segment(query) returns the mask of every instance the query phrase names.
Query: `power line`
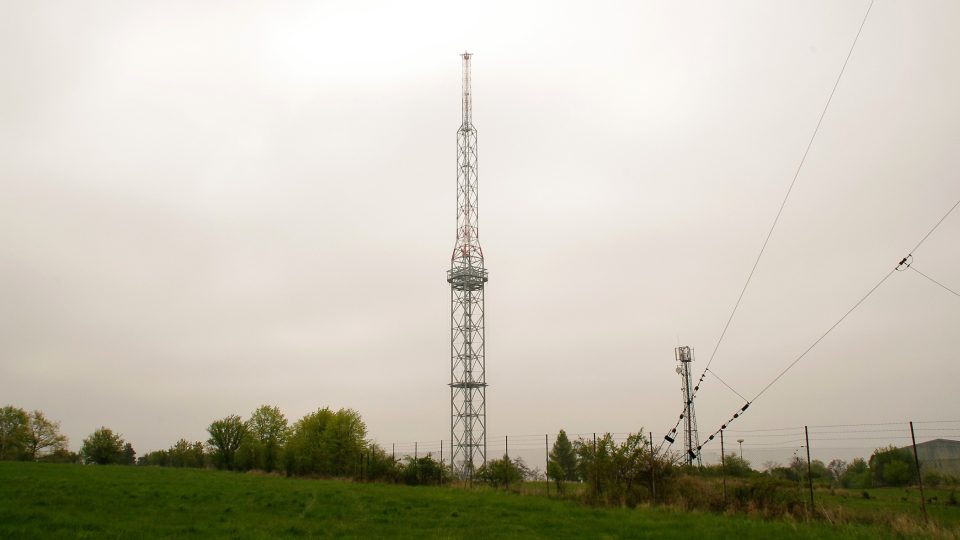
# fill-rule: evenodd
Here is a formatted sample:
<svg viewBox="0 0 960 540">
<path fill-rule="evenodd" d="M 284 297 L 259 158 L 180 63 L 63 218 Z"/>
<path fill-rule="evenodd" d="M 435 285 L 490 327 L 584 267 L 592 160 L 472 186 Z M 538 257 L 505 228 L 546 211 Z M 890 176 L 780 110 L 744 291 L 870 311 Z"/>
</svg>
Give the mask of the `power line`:
<svg viewBox="0 0 960 540">
<path fill-rule="evenodd" d="M 831 332 L 884 283 L 897 269 L 892 269 L 878 282 L 838 320 L 812 344 L 769 383 L 755 396 L 751 402 L 755 401 L 762 395 L 791 369 L 814 348 Z"/>
<path fill-rule="evenodd" d="M 960 198 L 946 213 L 930 230 L 918 243 L 908 254 L 908 256 L 912 255 L 927 239 L 947 218 L 960 204 Z"/>
<path fill-rule="evenodd" d="M 704 370 L 711 373 L 716 379 L 742 399 L 746 402 L 746 398 L 738 392 L 730 385 L 717 375 L 715 371 L 709 370 Z"/>
<path fill-rule="evenodd" d="M 871 0 L 846 57 L 816 124 L 815 128 L 810 138 L 786 193 L 778 209 L 777 213 L 738 297 L 704 369 L 705 374 L 715 358 L 719 348 L 729 328 L 768 244 L 777 225 L 802 169 L 836 91 L 857 43 L 874 2 Z M 703 373 L 690 398 L 690 402 L 694 399 L 704 379 Z M 683 418 L 682 414 L 671 433 L 675 432 Z M 740 394 L 727 384 L 726 386 L 739 396 Z"/>
<path fill-rule="evenodd" d="M 795 359 L 756 395 L 752 400 L 748 400 L 731 418 L 712 434 L 708 437 L 705 443 L 713 440 L 720 431 L 746 411 L 748 407 L 760 397 L 779 380 L 815 347 L 868 298 L 895 272 L 904 270 L 911 267 L 912 261 L 912 253 L 917 250 L 960 204 L 959 199 L 926 234 L 910 253 L 906 256 L 878 282 L 839 319 L 818 338 L 802 353 Z M 703 443 L 698 449 L 702 449 Z"/>
<path fill-rule="evenodd" d="M 709 368 L 736 312 L 757 268 L 759 262 L 762 257 L 790 196 L 821 125 L 857 42 L 875 0 L 871 0 L 857 33 L 850 48 L 820 116 L 786 193 L 779 207 L 778 211 L 758 254 L 752 268 L 720 336 L 713 352 L 708 360 L 705 370 Z"/>
<path fill-rule="evenodd" d="M 959 297 L 960 297 L 960 293 L 957 292 L 931 277 L 917 269 L 915 266 L 912 265 L 908 267 L 913 270 L 925 278 L 949 292 Z"/>
</svg>

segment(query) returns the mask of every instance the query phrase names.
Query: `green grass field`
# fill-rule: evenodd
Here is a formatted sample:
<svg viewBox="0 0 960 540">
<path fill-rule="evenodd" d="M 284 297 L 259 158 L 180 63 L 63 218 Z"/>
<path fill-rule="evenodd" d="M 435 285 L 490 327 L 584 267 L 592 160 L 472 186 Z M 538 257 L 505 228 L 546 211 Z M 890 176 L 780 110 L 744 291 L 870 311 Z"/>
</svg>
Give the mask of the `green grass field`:
<svg viewBox="0 0 960 540">
<path fill-rule="evenodd" d="M 189 537 L 264 538 L 287 537 L 569 538 L 861 538 L 892 537 L 891 529 L 865 525 L 832 526 L 824 522 L 766 521 L 750 517 L 679 511 L 662 508 L 593 508 L 540 496 L 479 490 L 364 484 L 333 480 L 286 479 L 281 477 L 200 470 L 141 467 L 64 465 L 0 462 L 0 538 L 118 538 Z"/>
<path fill-rule="evenodd" d="M 869 520 L 880 514 L 893 514 L 921 520 L 923 515 L 920 505 L 920 496 L 919 489 L 915 487 L 903 487 L 860 490 L 816 490 L 815 501 L 819 507 L 841 513 L 849 519 Z M 926 488 L 925 497 L 934 501 L 926 503 L 926 509 L 930 519 L 943 526 L 960 530 L 960 506 L 947 505 L 952 489 L 936 489 Z M 864 491 L 870 495 L 869 499 L 863 497 Z M 959 489 L 954 496 L 960 496 Z"/>
</svg>

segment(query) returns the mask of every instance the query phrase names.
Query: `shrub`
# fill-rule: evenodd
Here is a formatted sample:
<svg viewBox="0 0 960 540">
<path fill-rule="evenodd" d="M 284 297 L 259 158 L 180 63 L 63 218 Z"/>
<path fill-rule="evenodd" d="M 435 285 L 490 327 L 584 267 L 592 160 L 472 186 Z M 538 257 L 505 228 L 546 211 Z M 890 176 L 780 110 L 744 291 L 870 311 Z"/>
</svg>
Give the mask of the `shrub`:
<svg viewBox="0 0 960 540">
<path fill-rule="evenodd" d="M 478 481 L 496 487 L 507 487 L 511 484 L 518 484 L 531 477 L 533 473 L 526 465 L 522 458 L 517 458 L 512 460 L 506 455 L 498 460 L 489 461 L 479 468 L 475 473 L 474 478 Z"/>
<path fill-rule="evenodd" d="M 943 476 L 936 471 L 927 471 L 923 476 L 923 480 L 924 484 L 930 487 L 936 488 L 940 486 L 943 482 Z"/>
<path fill-rule="evenodd" d="M 449 469 L 442 463 L 433 459 L 432 454 L 414 459 L 413 457 L 407 456 L 403 464 L 398 466 L 397 476 L 404 483 L 408 485 L 438 485 L 448 483 L 451 477 Z"/>
<path fill-rule="evenodd" d="M 623 443 L 617 444 L 609 433 L 597 439 L 595 443 L 579 438 L 574 445 L 580 463 L 580 473 L 588 485 L 585 495 L 590 501 L 631 506 L 652 499 L 651 482 L 652 474 L 656 476 L 657 483 L 667 489 L 671 477 L 674 473 L 676 458 L 671 454 L 651 455 L 648 439 L 642 434 L 630 434 Z"/>
<path fill-rule="evenodd" d="M 842 487 L 850 489 L 866 489 L 872 487 L 872 472 L 869 468 L 866 461 L 861 458 L 856 458 L 851 462 L 843 473 L 840 479 L 840 483 Z"/>
<path fill-rule="evenodd" d="M 804 511 L 804 504 L 798 491 L 792 482 L 766 477 L 760 477 L 736 484 L 731 491 L 731 503 L 735 509 L 747 512 L 758 512 L 767 517 L 775 517 L 798 514 Z"/>
</svg>

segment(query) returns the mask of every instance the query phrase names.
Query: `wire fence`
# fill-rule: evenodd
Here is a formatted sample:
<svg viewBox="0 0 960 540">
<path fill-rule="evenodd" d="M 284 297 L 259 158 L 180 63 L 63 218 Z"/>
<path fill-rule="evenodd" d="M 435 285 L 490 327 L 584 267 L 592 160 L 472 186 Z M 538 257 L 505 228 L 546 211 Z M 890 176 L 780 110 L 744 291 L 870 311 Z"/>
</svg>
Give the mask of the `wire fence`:
<svg viewBox="0 0 960 540">
<path fill-rule="evenodd" d="M 808 438 L 811 459 L 828 463 L 833 460 L 851 461 L 856 458 L 868 460 L 876 450 L 894 447 L 912 450 L 912 442 L 916 441 L 919 461 L 924 472 L 933 471 L 960 479 L 960 420 L 929 420 L 911 422 L 906 420 L 894 422 L 835 424 L 724 430 L 724 453 L 742 457 L 754 470 L 763 471 L 788 464 L 795 458 L 806 459 Z M 512 459 L 521 458 L 529 467 L 542 476 L 558 433 L 491 435 L 487 437 L 486 456 L 489 461 L 508 455 Z M 437 438 L 432 440 L 397 442 L 374 441 L 398 459 L 429 456 L 450 463 L 450 440 Z M 582 440 L 587 443 L 609 434 L 617 445 L 624 442 L 632 433 L 625 431 L 599 431 L 595 432 L 566 433 L 571 442 Z M 703 447 L 699 457 L 705 466 L 721 463 L 721 444 L 718 436 Z M 685 453 L 681 437 L 675 443 L 660 450 Z M 663 437 L 652 434 L 655 445 Z"/>
</svg>

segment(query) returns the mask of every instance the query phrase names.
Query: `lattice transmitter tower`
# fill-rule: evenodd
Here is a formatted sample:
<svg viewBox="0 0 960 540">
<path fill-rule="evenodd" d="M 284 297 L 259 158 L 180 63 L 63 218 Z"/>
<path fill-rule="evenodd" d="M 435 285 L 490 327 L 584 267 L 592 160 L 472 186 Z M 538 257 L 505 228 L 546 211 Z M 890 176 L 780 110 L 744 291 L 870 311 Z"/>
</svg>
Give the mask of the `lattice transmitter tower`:
<svg viewBox="0 0 960 540">
<path fill-rule="evenodd" d="M 462 122 L 457 132 L 457 217 L 456 240 L 447 277 L 451 287 L 451 368 L 450 377 L 451 405 L 451 465 L 455 475 L 471 481 L 475 469 L 486 462 L 485 363 L 484 324 L 484 289 L 488 276 L 478 236 L 477 132 L 472 123 L 471 66 L 471 54 L 463 53 L 463 83 Z"/>
<path fill-rule="evenodd" d="M 693 349 L 688 346 L 682 346 L 675 349 L 675 356 L 678 363 L 677 372 L 682 378 L 682 393 L 684 404 L 684 410 L 682 419 L 684 423 L 684 435 L 685 459 L 687 464 L 701 466 L 701 459 L 699 453 L 699 443 L 695 411 L 693 398 L 695 391 L 691 378 L 691 364 L 694 359 Z"/>
</svg>

